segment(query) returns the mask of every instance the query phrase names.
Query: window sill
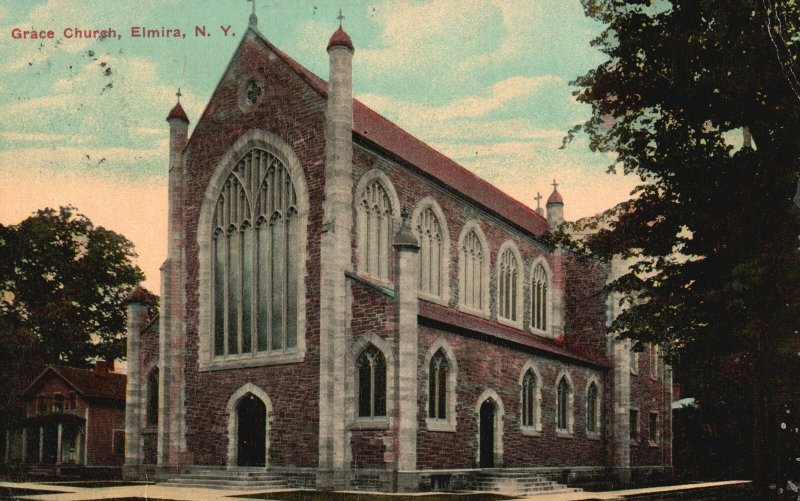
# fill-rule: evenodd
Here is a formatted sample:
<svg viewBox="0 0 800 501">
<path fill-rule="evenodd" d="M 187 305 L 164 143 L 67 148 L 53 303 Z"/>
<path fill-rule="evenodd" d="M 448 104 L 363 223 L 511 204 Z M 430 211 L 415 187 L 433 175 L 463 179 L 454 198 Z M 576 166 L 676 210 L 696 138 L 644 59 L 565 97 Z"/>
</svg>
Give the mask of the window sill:
<svg viewBox="0 0 800 501">
<path fill-rule="evenodd" d="M 441 305 L 442 306 L 449 307 L 449 301 L 445 298 L 427 293 L 422 291 L 418 291 L 418 299 L 424 300 L 430 302 Z"/>
<path fill-rule="evenodd" d="M 653 447 L 655 448 L 660 446 L 661 444 L 657 442 L 652 441 L 648 441 L 648 446 Z"/>
<path fill-rule="evenodd" d="M 521 330 L 523 329 L 523 326 L 522 321 L 516 321 L 502 317 L 501 318 L 498 314 L 497 321 L 498 323 Z"/>
<path fill-rule="evenodd" d="M 302 351 L 296 350 L 277 354 L 250 356 L 224 359 L 222 358 L 216 358 L 210 361 L 200 362 L 198 369 L 200 372 L 211 371 L 235 369 L 246 367 L 254 367 L 285 364 L 303 362 L 305 353 Z"/>
<path fill-rule="evenodd" d="M 549 330 L 543 330 L 532 327 L 529 327 L 529 332 L 535 335 L 541 336 L 542 337 L 551 338 L 553 337 L 550 332 Z"/>
<path fill-rule="evenodd" d="M 638 440 L 636 439 L 630 439 L 630 445 L 633 446 L 638 446 L 640 445 Z"/>
<path fill-rule="evenodd" d="M 562 430 L 558 429 L 557 428 L 556 433 L 557 438 L 566 438 L 570 439 L 574 438 L 574 433 L 566 430 Z"/>
<path fill-rule="evenodd" d="M 445 432 L 452 433 L 456 432 L 456 423 L 446 420 L 439 420 L 428 418 L 426 418 L 426 427 L 428 431 L 437 432 Z"/>
<path fill-rule="evenodd" d="M 480 317 L 482 318 L 489 319 L 489 315 L 487 311 L 482 310 L 471 307 L 464 304 L 459 304 L 459 310 L 465 313 Z"/>
<path fill-rule="evenodd" d="M 591 432 L 587 431 L 586 436 L 587 439 L 592 440 L 601 440 L 602 436 L 601 433 L 597 432 Z"/>
<path fill-rule="evenodd" d="M 389 428 L 389 421 L 388 417 L 381 416 L 383 417 L 359 417 L 351 424 L 350 429 L 353 430 L 381 430 Z"/>
<path fill-rule="evenodd" d="M 638 376 L 638 371 L 631 370 L 630 373 L 631 375 Z"/>
<path fill-rule="evenodd" d="M 531 426 L 521 426 L 520 429 L 522 435 L 524 436 L 539 437 L 542 435 L 541 430 Z"/>
</svg>

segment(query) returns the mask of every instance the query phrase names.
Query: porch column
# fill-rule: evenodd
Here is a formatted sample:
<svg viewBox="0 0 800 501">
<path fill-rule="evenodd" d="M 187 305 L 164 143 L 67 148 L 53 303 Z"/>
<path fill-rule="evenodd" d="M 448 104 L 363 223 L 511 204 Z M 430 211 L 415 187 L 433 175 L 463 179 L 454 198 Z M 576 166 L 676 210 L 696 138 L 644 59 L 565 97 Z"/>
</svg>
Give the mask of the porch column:
<svg viewBox="0 0 800 501">
<path fill-rule="evenodd" d="M 21 460 L 23 464 L 26 463 L 27 457 L 27 428 L 23 428 L 22 433 L 22 441 Z"/>
<path fill-rule="evenodd" d="M 5 461 L 7 465 L 9 457 L 10 436 L 10 430 L 6 429 L 5 444 Z"/>
<path fill-rule="evenodd" d="M 43 463 L 43 456 L 44 434 L 44 427 L 40 425 L 39 432 L 39 440 L 38 457 L 38 461 L 39 463 Z"/>
<path fill-rule="evenodd" d="M 57 428 L 57 437 L 56 460 L 56 464 L 60 464 L 62 460 L 62 447 L 63 427 L 63 423 L 58 423 Z"/>
<path fill-rule="evenodd" d="M 82 442 L 83 430 L 79 429 L 77 433 L 76 440 L 76 448 L 75 459 L 78 464 L 83 464 L 82 457 Z"/>
</svg>

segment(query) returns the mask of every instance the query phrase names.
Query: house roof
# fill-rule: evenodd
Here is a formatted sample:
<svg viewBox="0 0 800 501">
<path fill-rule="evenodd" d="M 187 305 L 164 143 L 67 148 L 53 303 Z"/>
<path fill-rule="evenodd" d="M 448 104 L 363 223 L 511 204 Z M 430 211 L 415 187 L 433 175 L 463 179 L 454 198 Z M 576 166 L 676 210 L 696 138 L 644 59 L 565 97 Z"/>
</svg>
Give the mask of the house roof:
<svg viewBox="0 0 800 501">
<path fill-rule="evenodd" d="M 455 191 L 471 199 L 497 215 L 531 234 L 539 236 L 549 231 L 549 226 L 545 218 L 532 209 L 471 172 L 459 164 L 412 135 L 356 99 L 353 99 L 353 133 L 387 151 Z M 289 67 L 323 97 L 327 97 L 327 82 L 303 66 L 271 43 L 255 29 L 254 34 Z"/>
<path fill-rule="evenodd" d="M 443 324 L 463 330 L 481 334 L 485 334 L 542 352 L 595 366 L 606 368 L 610 366 L 607 360 L 588 353 L 578 353 L 573 349 L 553 339 L 546 338 L 533 334 L 483 318 L 454 309 L 423 300 L 419 300 L 419 316 Z"/>
<path fill-rule="evenodd" d="M 115 373 L 98 374 L 95 370 L 53 365 L 48 365 L 44 370 L 23 392 L 23 396 L 31 396 L 47 374 L 54 374 L 63 380 L 77 392 L 86 397 L 115 399 L 124 400 L 126 392 L 127 375 Z"/>
</svg>

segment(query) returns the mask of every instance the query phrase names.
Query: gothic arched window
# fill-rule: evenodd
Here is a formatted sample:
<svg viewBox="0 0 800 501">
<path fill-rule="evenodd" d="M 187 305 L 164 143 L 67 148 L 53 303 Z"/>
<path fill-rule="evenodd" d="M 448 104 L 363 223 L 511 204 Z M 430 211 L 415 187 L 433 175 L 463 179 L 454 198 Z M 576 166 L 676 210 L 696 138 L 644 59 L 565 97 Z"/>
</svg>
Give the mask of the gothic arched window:
<svg viewBox="0 0 800 501">
<path fill-rule="evenodd" d="M 573 399 L 571 386 L 566 376 L 561 377 L 557 385 L 557 397 L 556 401 L 557 405 L 557 431 L 572 433 L 572 407 Z"/>
<path fill-rule="evenodd" d="M 531 328 L 541 331 L 547 331 L 549 326 L 548 311 L 549 310 L 548 285 L 549 280 L 543 264 L 537 264 L 534 268 L 532 278 L 532 300 L 531 323 Z"/>
<path fill-rule="evenodd" d="M 450 367 L 444 352 L 440 349 L 434 355 L 431 359 L 429 369 L 429 418 L 439 420 L 448 420 L 448 382 Z"/>
<path fill-rule="evenodd" d="M 420 243 L 419 260 L 419 276 L 418 285 L 420 291 L 438 297 L 442 297 L 444 275 L 442 268 L 442 256 L 446 251 L 443 245 L 443 233 L 441 224 L 431 207 L 427 207 L 420 214 L 416 228 Z"/>
<path fill-rule="evenodd" d="M 502 318 L 517 322 L 519 313 L 517 309 L 518 285 L 519 281 L 518 274 L 518 263 L 513 251 L 508 247 L 501 255 L 498 268 L 498 287 L 499 291 L 498 300 L 498 315 Z"/>
<path fill-rule="evenodd" d="M 599 395 L 597 383 L 591 382 L 587 391 L 587 432 L 592 433 L 599 433 L 599 418 L 600 414 Z"/>
<path fill-rule="evenodd" d="M 476 232 L 472 230 L 464 238 L 460 249 L 462 265 L 462 284 L 463 296 L 460 302 L 466 306 L 478 310 L 484 310 L 483 283 L 485 279 L 484 272 L 484 260 L 487 259 L 480 239 Z"/>
<path fill-rule="evenodd" d="M 536 377 L 532 370 L 528 369 L 523 377 L 522 388 L 522 426 L 529 427 L 534 427 L 536 422 L 535 417 L 535 413 L 537 410 L 536 387 L 537 383 Z"/>
<path fill-rule="evenodd" d="M 301 252 L 298 243 L 298 222 L 295 189 L 289 172 L 279 159 L 265 150 L 251 149 L 233 168 L 218 197 L 213 219 L 211 271 L 213 294 L 213 352 L 215 357 L 237 357 L 259 353 L 277 353 L 297 348 L 297 325 L 298 257 Z"/>
<path fill-rule="evenodd" d="M 358 372 L 358 417 L 381 417 L 386 416 L 386 409 L 387 385 L 385 357 L 381 351 L 370 343 L 359 355 L 356 360 Z"/>
<path fill-rule="evenodd" d="M 389 260 L 393 221 L 392 207 L 388 193 L 380 180 L 374 179 L 365 186 L 360 196 L 358 207 L 358 225 L 359 270 L 373 278 L 388 281 L 390 277 L 389 272 Z"/>
</svg>

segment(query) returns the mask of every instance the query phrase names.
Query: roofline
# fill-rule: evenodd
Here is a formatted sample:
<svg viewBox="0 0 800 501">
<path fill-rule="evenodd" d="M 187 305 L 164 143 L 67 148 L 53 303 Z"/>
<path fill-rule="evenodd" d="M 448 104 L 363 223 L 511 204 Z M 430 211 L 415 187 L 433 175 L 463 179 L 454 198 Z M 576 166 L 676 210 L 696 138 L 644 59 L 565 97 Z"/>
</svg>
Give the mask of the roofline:
<svg viewBox="0 0 800 501">
<path fill-rule="evenodd" d="M 26 388 L 21 394 L 21 396 L 24 396 L 37 385 L 44 376 L 51 370 L 77 392 L 82 395 L 86 396 L 83 392 L 76 387 L 72 382 L 57 370 L 57 366 L 51 364 L 47 364 L 42 372 L 35 378 L 33 382 L 29 384 Z"/>
<path fill-rule="evenodd" d="M 460 335 L 485 341 L 497 345 L 513 345 L 513 348 L 522 351 L 541 354 L 549 358 L 565 361 L 575 364 L 597 368 L 606 371 L 612 367 L 609 364 L 593 360 L 577 354 L 566 354 L 553 351 L 518 342 L 510 339 L 468 328 L 456 325 L 440 319 L 430 317 L 420 313 L 418 316 L 418 324 L 440 329 Z"/>
<path fill-rule="evenodd" d="M 414 170 L 414 173 L 435 183 L 443 189 L 449 192 L 451 196 L 466 200 L 470 203 L 478 206 L 488 214 L 508 225 L 520 232 L 531 237 L 538 243 L 552 251 L 556 246 L 542 235 L 538 235 L 528 230 L 498 213 L 480 202 L 454 189 L 443 181 L 428 173 L 409 161 L 382 147 L 373 141 L 368 137 L 353 129 L 354 142 L 390 160 L 400 164 L 407 168 Z M 490 183 L 477 176 L 485 182 Z M 396 123 L 395 126 L 399 127 Z"/>
</svg>

